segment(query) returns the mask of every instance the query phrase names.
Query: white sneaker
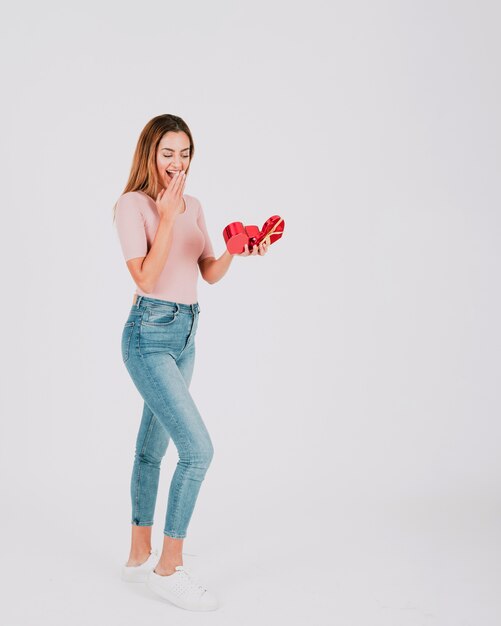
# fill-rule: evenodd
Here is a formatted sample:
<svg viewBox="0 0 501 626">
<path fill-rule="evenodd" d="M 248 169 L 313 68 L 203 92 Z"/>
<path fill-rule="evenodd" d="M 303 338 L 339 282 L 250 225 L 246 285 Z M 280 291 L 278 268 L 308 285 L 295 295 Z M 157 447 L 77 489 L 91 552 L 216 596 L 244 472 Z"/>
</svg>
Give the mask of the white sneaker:
<svg viewBox="0 0 501 626">
<path fill-rule="evenodd" d="M 193 574 L 182 565 L 177 565 L 173 574 L 163 576 L 156 573 L 153 569 L 149 574 L 147 580 L 147 586 L 160 596 L 168 600 L 177 606 L 189 610 L 207 611 L 218 609 L 218 602 L 215 596 L 202 585 L 198 581 Z"/>
<path fill-rule="evenodd" d="M 126 582 L 146 582 L 147 576 L 154 568 L 159 561 L 158 548 L 154 548 L 151 552 L 147 560 L 143 563 L 137 566 L 127 566 L 125 563 L 122 568 L 121 579 Z"/>
</svg>

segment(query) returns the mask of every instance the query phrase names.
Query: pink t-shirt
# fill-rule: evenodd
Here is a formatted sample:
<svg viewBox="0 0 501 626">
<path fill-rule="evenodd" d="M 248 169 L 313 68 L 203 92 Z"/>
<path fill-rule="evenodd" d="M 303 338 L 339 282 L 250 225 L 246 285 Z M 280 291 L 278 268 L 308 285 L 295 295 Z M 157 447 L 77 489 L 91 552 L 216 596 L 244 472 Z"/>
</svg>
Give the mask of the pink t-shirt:
<svg viewBox="0 0 501 626">
<path fill-rule="evenodd" d="M 213 248 L 206 227 L 203 209 L 199 200 L 194 196 L 183 194 L 186 207 L 185 211 L 177 215 L 174 222 L 171 246 L 165 265 L 152 292 L 147 293 L 136 287 L 136 294 L 154 298 L 187 304 L 197 303 L 197 283 L 199 271 L 198 261 L 210 256 L 214 256 Z M 125 260 L 146 256 L 151 246 L 159 224 L 159 216 L 154 200 L 141 191 L 132 191 L 121 194 L 116 207 L 115 222 L 120 243 Z"/>
</svg>

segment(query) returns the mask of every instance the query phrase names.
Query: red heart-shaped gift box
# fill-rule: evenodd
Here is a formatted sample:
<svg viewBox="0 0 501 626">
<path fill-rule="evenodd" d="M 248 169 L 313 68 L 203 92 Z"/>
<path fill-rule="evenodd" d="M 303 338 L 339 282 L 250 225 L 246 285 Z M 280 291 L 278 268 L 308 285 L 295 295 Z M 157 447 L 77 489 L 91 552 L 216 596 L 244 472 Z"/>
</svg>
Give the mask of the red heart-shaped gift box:
<svg viewBox="0 0 501 626">
<path fill-rule="evenodd" d="M 255 225 L 244 226 L 242 222 L 232 222 L 223 229 L 223 235 L 228 251 L 232 254 L 239 254 L 244 252 L 245 244 L 248 244 L 249 250 L 252 252 L 253 247 L 260 244 L 263 240 L 267 240 L 269 244 L 273 243 L 279 239 L 283 233 L 285 224 L 283 219 L 279 215 L 274 215 L 267 220 L 261 230 Z"/>
</svg>

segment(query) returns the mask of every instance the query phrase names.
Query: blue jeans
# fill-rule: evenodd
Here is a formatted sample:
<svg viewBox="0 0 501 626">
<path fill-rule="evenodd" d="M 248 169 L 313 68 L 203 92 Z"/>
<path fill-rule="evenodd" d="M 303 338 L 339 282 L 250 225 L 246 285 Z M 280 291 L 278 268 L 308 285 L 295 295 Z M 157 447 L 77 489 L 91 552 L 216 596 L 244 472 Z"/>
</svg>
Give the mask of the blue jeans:
<svg viewBox="0 0 501 626">
<path fill-rule="evenodd" d="M 130 487 L 132 506 L 132 525 L 153 526 L 161 463 L 171 437 L 177 449 L 179 458 L 170 486 L 164 530 L 165 535 L 176 538 L 185 538 L 201 485 L 213 456 L 213 446 L 208 432 L 189 390 L 195 359 L 195 337 L 200 311 L 198 303 L 185 304 L 141 296 L 137 296 L 123 329 L 121 341 L 122 359 L 136 387 L 145 401 L 135 449 L 135 456 Z"/>
</svg>

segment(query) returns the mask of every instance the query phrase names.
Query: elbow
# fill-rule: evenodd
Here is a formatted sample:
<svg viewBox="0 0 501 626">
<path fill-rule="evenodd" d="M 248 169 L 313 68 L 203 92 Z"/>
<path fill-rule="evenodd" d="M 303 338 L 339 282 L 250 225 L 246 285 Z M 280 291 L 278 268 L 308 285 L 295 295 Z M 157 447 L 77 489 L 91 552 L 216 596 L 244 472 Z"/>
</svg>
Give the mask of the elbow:
<svg viewBox="0 0 501 626">
<path fill-rule="evenodd" d="M 136 284 L 138 285 L 139 289 L 148 294 L 154 291 L 156 285 L 157 279 L 153 279 L 152 275 L 148 275 L 143 270 L 137 277 Z"/>
<path fill-rule="evenodd" d="M 153 286 L 148 282 L 144 281 L 140 281 L 136 283 L 140 290 L 144 292 L 145 293 L 151 293 L 153 290 Z"/>
<path fill-rule="evenodd" d="M 212 266 L 216 261 L 214 257 L 210 256 L 205 258 L 198 262 L 202 279 L 209 284 L 213 284 L 218 281 L 211 279 L 212 270 Z"/>
</svg>

